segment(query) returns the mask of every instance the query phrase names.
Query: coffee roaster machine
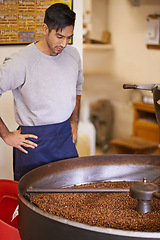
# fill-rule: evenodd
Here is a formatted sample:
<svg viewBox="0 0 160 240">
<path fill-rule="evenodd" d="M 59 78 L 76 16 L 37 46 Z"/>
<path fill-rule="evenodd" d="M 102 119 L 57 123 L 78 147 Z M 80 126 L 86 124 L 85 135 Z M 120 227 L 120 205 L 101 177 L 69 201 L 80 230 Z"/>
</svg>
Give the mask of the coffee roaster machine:
<svg viewBox="0 0 160 240">
<path fill-rule="evenodd" d="M 146 155 L 114 154 L 112 155 L 107 155 L 83 157 L 76 159 L 69 159 L 60 161 L 42 166 L 31 171 L 21 178 L 18 184 L 19 202 L 19 231 L 22 240 L 42 240 L 46 239 L 67 240 L 91 240 L 144 240 L 149 239 L 160 240 L 160 232 L 143 232 L 120 230 L 116 229 L 91 226 L 62 218 L 46 212 L 40 209 L 29 201 L 24 196 L 25 193 L 34 194 L 37 192 L 53 192 L 57 189 L 60 192 L 69 186 L 78 185 L 102 181 L 135 181 L 139 183 L 132 185 L 127 191 L 129 192 L 130 196 L 137 199 L 137 210 L 141 213 L 146 213 L 151 210 L 150 201 L 160 197 L 160 190 L 157 185 L 160 180 L 160 157 L 157 155 Z M 149 86 L 124 85 L 124 88 L 139 88 L 153 91 L 154 101 L 157 119 L 159 125 L 160 127 L 160 109 L 159 105 L 160 91 L 158 85 L 153 84 Z"/>
</svg>

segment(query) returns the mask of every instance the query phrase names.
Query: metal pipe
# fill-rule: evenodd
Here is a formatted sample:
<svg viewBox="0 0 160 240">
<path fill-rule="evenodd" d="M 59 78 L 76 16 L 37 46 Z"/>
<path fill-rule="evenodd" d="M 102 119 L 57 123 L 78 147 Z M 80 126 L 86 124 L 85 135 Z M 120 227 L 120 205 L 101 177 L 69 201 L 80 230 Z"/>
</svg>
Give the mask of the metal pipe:
<svg viewBox="0 0 160 240">
<path fill-rule="evenodd" d="M 26 191 L 26 193 L 30 194 L 37 193 L 118 193 L 116 192 L 125 193 L 129 193 L 130 190 L 128 189 L 117 189 L 119 188 L 111 189 L 106 189 L 100 188 L 102 189 L 95 188 L 97 189 L 93 188 L 88 189 L 86 188 L 71 188 L 73 189 L 65 188 L 28 188 Z"/>
<path fill-rule="evenodd" d="M 124 84 L 123 87 L 125 89 L 134 89 L 147 90 L 152 91 L 155 85 L 155 84 L 142 85 L 138 85 L 134 84 L 133 85 L 131 84 Z"/>
<path fill-rule="evenodd" d="M 158 177 L 151 182 L 156 184 L 160 182 L 160 176 Z"/>
<path fill-rule="evenodd" d="M 154 192 L 151 194 L 155 197 L 160 199 L 160 193 L 156 192 Z"/>
</svg>

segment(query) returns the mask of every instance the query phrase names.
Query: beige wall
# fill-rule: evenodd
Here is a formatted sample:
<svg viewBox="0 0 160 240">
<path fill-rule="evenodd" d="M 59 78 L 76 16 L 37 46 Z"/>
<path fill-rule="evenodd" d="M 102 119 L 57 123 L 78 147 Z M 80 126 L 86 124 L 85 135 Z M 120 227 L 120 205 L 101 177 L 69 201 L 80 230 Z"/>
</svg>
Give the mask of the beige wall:
<svg viewBox="0 0 160 240">
<path fill-rule="evenodd" d="M 129 0 L 104 0 L 100 1 L 92 0 L 94 15 L 92 12 L 93 20 L 93 24 L 91 36 L 100 39 L 101 35 L 100 31 L 107 30 L 111 31 L 111 42 L 113 46 L 113 50 L 105 50 L 97 51 L 99 50 L 89 51 L 84 50 L 84 70 L 87 71 L 92 66 L 94 70 L 98 70 L 98 68 L 105 70 L 107 74 L 85 75 L 85 80 L 83 100 L 83 105 L 81 117 L 86 120 L 87 111 L 87 103 L 96 99 L 103 98 L 108 98 L 114 106 L 114 127 L 113 138 L 119 138 L 131 135 L 132 129 L 132 120 L 133 116 L 132 107 L 132 102 L 141 99 L 143 93 L 152 96 L 152 94 L 145 91 L 123 90 L 122 86 L 125 83 L 141 84 L 156 83 L 160 82 L 160 50 L 147 50 L 145 43 L 145 31 L 146 29 L 145 20 L 148 14 L 160 13 L 160 0 L 141 0 L 141 5 L 137 7 L 132 6 Z"/>
<path fill-rule="evenodd" d="M 7 145 L 0 138 L 0 179 L 13 179 L 12 154 L 12 148 Z M 10 131 L 12 131 L 18 126 L 15 122 L 13 110 L 13 100 L 11 92 L 7 92 L 1 97 L 0 102 L 0 115 L 4 120 Z M 75 47 L 77 48 L 81 55 L 82 57 L 82 21 L 83 1 L 81 0 L 74 0 L 73 2 L 74 10 L 77 14 L 76 24 L 74 34 L 74 38 L 73 42 Z M 13 53 L 18 51 L 25 47 L 26 46 L 0 46 L 0 63 L 1 65 L 3 61 L 6 56 L 8 56 Z"/>
</svg>

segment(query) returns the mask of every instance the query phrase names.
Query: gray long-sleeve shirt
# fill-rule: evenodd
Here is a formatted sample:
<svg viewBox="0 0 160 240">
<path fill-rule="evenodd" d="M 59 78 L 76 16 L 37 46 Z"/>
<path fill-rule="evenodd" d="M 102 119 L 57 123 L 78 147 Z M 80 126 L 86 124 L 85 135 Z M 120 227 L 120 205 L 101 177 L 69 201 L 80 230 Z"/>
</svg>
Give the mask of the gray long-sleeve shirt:
<svg viewBox="0 0 160 240">
<path fill-rule="evenodd" d="M 76 95 L 81 95 L 83 80 L 83 76 L 80 57 L 78 52 L 74 47 L 69 45 L 57 56 L 50 56 L 43 53 L 38 49 L 34 43 L 32 43 L 19 52 L 7 58 L 2 66 L 0 66 L 0 95 L 8 90 L 12 90 L 14 97 L 14 107 L 16 120 L 19 125 L 30 126 L 52 124 L 62 122 L 68 119 L 71 115 L 74 109 L 76 102 Z"/>
</svg>

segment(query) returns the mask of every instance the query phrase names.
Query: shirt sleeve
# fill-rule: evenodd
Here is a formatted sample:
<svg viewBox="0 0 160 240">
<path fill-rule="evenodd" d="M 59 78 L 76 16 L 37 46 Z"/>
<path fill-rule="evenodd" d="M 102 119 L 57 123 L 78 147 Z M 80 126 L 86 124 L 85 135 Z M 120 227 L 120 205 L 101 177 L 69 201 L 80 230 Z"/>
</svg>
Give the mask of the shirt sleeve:
<svg viewBox="0 0 160 240">
<path fill-rule="evenodd" d="M 82 62 L 80 56 L 79 57 L 79 63 L 78 61 L 79 67 L 78 76 L 76 88 L 76 95 L 81 95 L 82 91 L 82 88 L 84 80 L 83 72 L 82 67 Z"/>
<path fill-rule="evenodd" d="M 13 90 L 21 86 L 24 82 L 24 70 L 25 68 L 23 62 L 20 58 L 11 56 L 11 57 L 5 59 L 3 63 L 0 67 L 0 95 L 1 95 L 5 92 L 9 90 Z"/>
</svg>

